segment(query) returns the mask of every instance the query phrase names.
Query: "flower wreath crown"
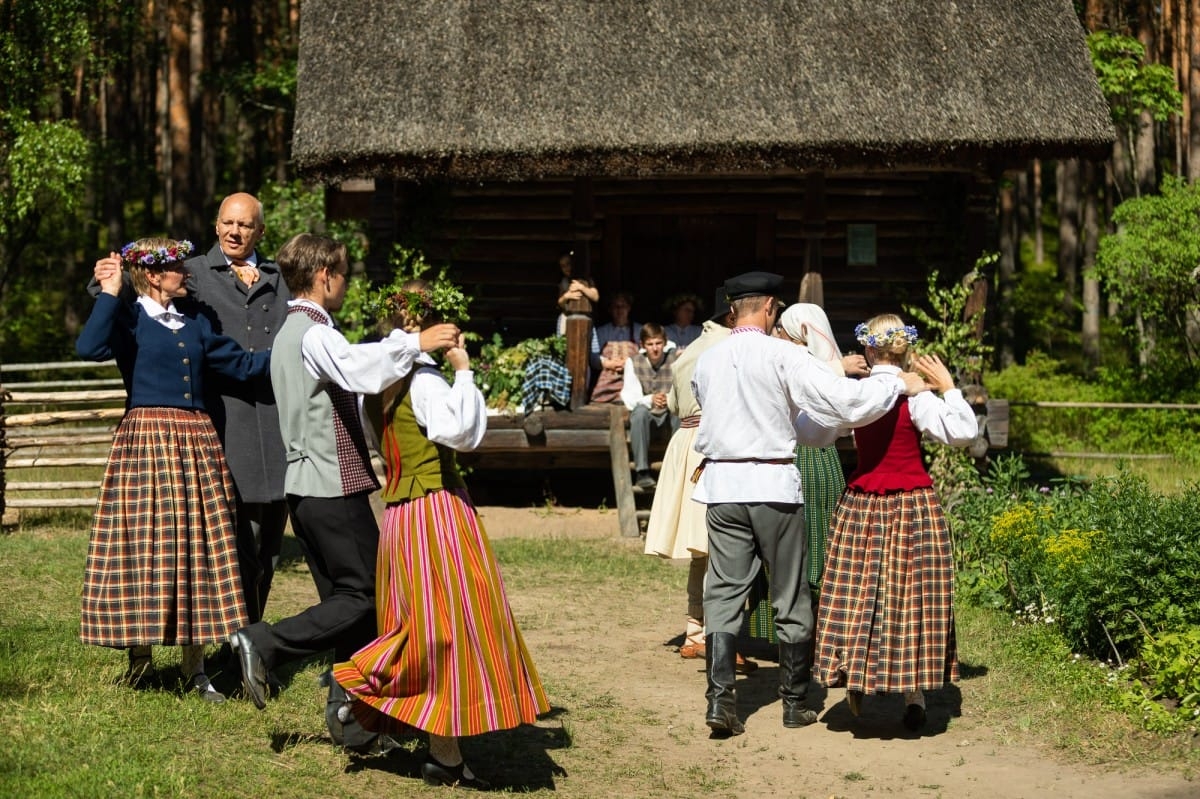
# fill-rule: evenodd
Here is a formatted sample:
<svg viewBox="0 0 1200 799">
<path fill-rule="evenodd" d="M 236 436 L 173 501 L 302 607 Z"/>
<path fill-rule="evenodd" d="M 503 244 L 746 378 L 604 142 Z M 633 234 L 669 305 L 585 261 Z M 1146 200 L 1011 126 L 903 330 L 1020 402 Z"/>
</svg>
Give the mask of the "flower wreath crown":
<svg viewBox="0 0 1200 799">
<path fill-rule="evenodd" d="M 187 240 L 179 240 L 172 246 L 142 249 L 137 247 L 135 242 L 128 243 L 121 250 L 122 263 L 128 266 L 138 265 L 150 268 L 161 266 L 183 260 L 194 250 L 193 244 Z"/>
<path fill-rule="evenodd" d="M 855 335 L 858 342 L 863 345 L 879 349 L 884 348 L 900 343 L 911 345 L 920 338 L 916 326 L 910 325 L 889 328 L 881 333 L 869 333 L 866 323 L 860 323 L 855 329 Z"/>
<path fill-rule="evenodd" d="M 465 295 L 461 288 L 447 277 L 447 271 L 444 266 L 434 278 L 424 278 L 428 284 L 427 288 L 415 290 L 398 288 L 410 279 L 400 274 L 391 284 L 382 289 L 380 303 L 387 312 L 394 313 L 402 310 L 413 318 L 427 320 L 433 317 L 441 321 L 459 324 L 469 321 L 468 307 L 471 299 Z M 418 278 L 426 269 L 418 268 L 413 271 Z"/>
</svg>

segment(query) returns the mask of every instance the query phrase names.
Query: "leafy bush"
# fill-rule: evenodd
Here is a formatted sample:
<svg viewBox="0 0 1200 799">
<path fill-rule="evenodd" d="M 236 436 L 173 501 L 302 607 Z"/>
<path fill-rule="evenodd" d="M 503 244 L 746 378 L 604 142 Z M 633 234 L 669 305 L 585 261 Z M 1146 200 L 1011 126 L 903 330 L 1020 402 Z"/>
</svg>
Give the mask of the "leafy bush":
<svg viewBox="0 0 1200 799">
<path fill-rule="evenodd" d="M 1151 493 L 1144 480 L 1122 471 L 1116 478 L 1103 479 L 1086 489 L 1074 482 L 1036 490 L 1020 489 L 1004 496 L 999 507 L 974 499 L 990 515 L 989 548 L 979 539 L 980 509 L 974 509 L 972 550 L 962 550 L 967 567 L 981 572 L 970 584 L 974 597 L 993 603 L 1002 598 L 1013 611 L 1044 621 L 1054 621 L 1077 651 L 1102 659 L 1124 660 L 1137 653 L 1145 631 L 1173 631 L 1200 624 L 1200 594 L 1194 589 L 1200 573 L 1200 532 L 1195 523 L 1200 506 L 1195 488 L 1179 495 L 1163 496 Z"/>
<path fill-rule="evenodd" d="M 280 247 L 293 236 L 302 232 L 327 235 L 346 245 L 351 264 L 362 260 L 367 252 L 367 239 L 364 232 L 366 226 L 363 220 L 326 221 L 324 186 L 308 186 L 299 180 L 288 183 L 266 182 L 257 195 L 263 205 L 266 229 L 260 246 L 262 251 L 274 257 Z"/>
<path fill-rule="evenodd" d="M 477 379 L 489 407 L 505 410 L 513 410 L 521 401 L 521 390 L 525 377 L 525 365 L 533 358 L 544 356 L 564 361 L 566 351 L 566 337 L 558 336 L 541 339 L 528 339 L 512 346 L 506 346 L 499 334 L 494 334 L 491 342 L 483 346 L 476 367 Z"/>
<path fill-rule="evenodd" d="M 389 260 L 392 270 L 392 279 L 384 285 L 374 286 L 365 276 L 357 275 L 350 280 L 342 306 L 335 315 L 347 339 L 352 342 L 360 341 L 373 333 L 387 333 L 391 328 L 391 319 L 394 309 L 393 297 L 400 291 L 403 284 L 413 279 L 424 279 L 430 284 L 426 311 L 432 309 L 440 319 L 460 325 L 470 320 L 469 307 L 473 297 L 467 295 L 447 277 L 447 266 L 442 266 L 433 278 L 428 274 L 433 268 L 420 251 L 395 244 Z M 477 335 L 466 333 L 466 340 L 475 340 Z"/>
<path fill-rule="evenodd" d="M 1193 719 L 1200 715 L 1200 626 L 1193 626 L 1184 631 L 1170 632 L 1155 636 L 1148 636 L 1140 654 L 1139 677 L 1150 698 L 1172 702 L 1184 718 Z"/>
</svg>

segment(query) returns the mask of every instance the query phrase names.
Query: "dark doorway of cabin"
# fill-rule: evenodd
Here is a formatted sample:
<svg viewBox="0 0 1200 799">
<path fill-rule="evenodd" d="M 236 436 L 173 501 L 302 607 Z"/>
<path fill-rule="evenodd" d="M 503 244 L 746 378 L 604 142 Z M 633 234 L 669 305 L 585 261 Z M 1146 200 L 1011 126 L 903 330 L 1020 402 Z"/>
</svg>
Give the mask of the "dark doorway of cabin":
<svg viewBox="0 0 1200 799">
<path fill-rule="evenodd" d="M 711 313 L 715 289 L 730 275 L 754 268 L 757 218 L 753 215 L 705 214 L 670 215 L 662 214 L 622 216 L 620 222 L 620 266 L 619 285 L 609 289 L 622 288 L 634 294 L 633 319 L 638 322 L 654 321 L 664 325 L 672 321 L 663 304 L 677 293 L 692 292 L 699 296 L 704 303 L 704 314 L 695 320 L 698 325 Z M 606 321 L 607 313 L 602 307 L 599 321 Z"/>
</svg>

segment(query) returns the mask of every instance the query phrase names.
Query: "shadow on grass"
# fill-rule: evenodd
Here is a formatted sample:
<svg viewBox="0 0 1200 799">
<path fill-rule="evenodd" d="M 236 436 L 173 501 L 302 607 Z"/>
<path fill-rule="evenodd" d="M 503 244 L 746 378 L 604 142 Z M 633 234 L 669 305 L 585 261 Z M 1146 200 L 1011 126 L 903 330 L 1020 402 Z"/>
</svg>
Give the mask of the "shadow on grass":
<svg viewBox="0 0 1200 799">
<path fill-rule="evenodd" d="M 556 789 L 556 778 L 567 777 L 567 771 L 552 758 L 551 751 L 571 747 L 571 737 L 564 721 L 570 711 L 555 706 L 534 725 L 523 725 L 518 728 L 460 739 L 465 761 L 475 774 L 491 783 L 493 790 L 519 792 Z M 374 770 L 390 773 L 398 777 L 421 779 L 420 768 L 426 757 L 425 736 L 422 732 L 396 737 L 402 745 L 385 755 L 373 757 L 355 757 L 347 769 L 347 773 Z"/>
</svg>

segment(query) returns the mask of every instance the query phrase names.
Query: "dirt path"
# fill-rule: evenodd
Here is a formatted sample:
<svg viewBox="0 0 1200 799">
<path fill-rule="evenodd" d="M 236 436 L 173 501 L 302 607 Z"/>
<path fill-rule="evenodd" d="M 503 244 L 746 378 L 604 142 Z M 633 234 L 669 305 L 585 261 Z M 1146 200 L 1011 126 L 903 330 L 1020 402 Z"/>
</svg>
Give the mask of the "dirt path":
<svg viewBox="0 0 1200 799">
<path fill-rule="evenodd" d="M 841 690 L 820 691 L 821 720 L 807 728 L 788 730 L 781 726 L 773 660 L 764 658 L 757 673 L 739 681 L 739 706 L 746 723 L 745 736 L 713 741 L 703 723 L 705 681 L 702 662 L 681 660 L 676 651 L 681 624 L 680 596 L 588 596 L 588 612 L 564 613 L 560 589 L 523 590 L 510 597 L 538 666 L 550 682 L 611 697 L 612 711 L 628 717 L 628 735 L 606 742 L 606 758 L 619 757 L 621 746 L 642 762 L 649 751 L 658 765 L 657 773 L 630 775 L 628 785 L 614 785 L 611 796 L 722 796 L 855 797 L 859 796 L 1090 799 L 1100 797 L 1200 797 L 1200 786 L 1176 774 L 1137 769 L 1118 773 L 1108 765 L 1091 767 L 1057 761 L 1048 752 L 1010 743 L 972 715 L 973 698 L 986 689 L 987 674 L 965 680 L 930 703 L 928 727 L 920 738 L 909 737 L 899 722 L 900 700 L 869 700 L 860 719 L 851 719 Z M 615 511 L 482 508 L 481 513 L 490 537 L 601 537 L 640 552 L 640 541 L 619 538 Z M 575 733 L 575 747 L 587 747 L 587 729 Z M 558 786 L 560 796 L 572 795 L 569 777 Z"/>
</svg>

